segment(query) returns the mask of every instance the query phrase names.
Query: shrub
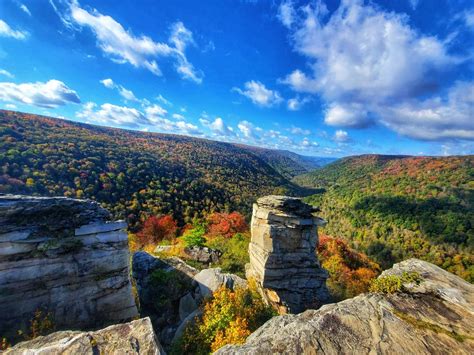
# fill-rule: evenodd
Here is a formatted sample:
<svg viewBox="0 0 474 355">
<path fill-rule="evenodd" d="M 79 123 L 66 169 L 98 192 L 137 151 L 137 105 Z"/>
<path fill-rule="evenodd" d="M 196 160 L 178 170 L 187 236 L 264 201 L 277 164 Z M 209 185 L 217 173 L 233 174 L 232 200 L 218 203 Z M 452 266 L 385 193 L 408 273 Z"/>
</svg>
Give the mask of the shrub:
<svg viewBox="0 0 474 355">
<path fill-rule="evenodd" d="M 250 334 L 275 314 L 274 310 L 270 307 L 266 306 L 252 283 L 250 288 L 246 289 L 239 288 L 233 291 L 223 287 L 213 293 L 213 297 L 205 302 L 202 317 L 186 328 L 181 338 L 177 343 L 173 345 L 172 353 L 177 354 L 187 353 L 198 354 L 208 354 L 217 350 L 221 347 L 227 344 L 242 344 Z"/>
<path fill-rule="evenodd" d="M 403 272 L 401 276 L 397 275 L 390 275 L 377 278 L 373 280 L 370 286 L 369 290 L 370 292 L 389 293 L 393 293 L 398 292 L 403 290 L 403 284 L 408 283 L 414 283 L 419 284 L 422 279 L 419 273 L 415 272 Z"/>
<path fill-rule="evenodd" d="M 216 266 L 220 267 L 225 272 L 236 274 L 242 277 L 245 275 L 245 264 L 249 262 L 248 246 L 250 241 L 250 235 L 247 233 L 236 233 L 232 238 L 228 239 L 222 236 L 216 237 L 212 239 L 207 243 L 210 248 L 220 250 L 222 254 Z"/>
<path fill-rule="evenodd" d="M 248 226 L 245 220 L 244 216 L 237 212 L 227 213 L 221 213 L 215 212 L 207 217 L 208 226 L 207 235 L 210 237 L 222 236 L 227 238 L 231 238 L 236 233 L 248 231 Z"/>
<path fill-rule="evenodd" d="M 141 246 L 151 244 L 155 245 L 165 239 L 167 240 L 171 240 L 175 238 L 177 234 L 178 228 L 177 223 L 171 215 L 166 215 L 161 217 L 152 216 L 146 219 L 141 230 L 137 234 L 137 238 Z"/>
<path fill-rule="evenodd" d="M 197 226 L 193 228 L 186 231 L 182 237 L 183 240 L 185 244 L 185 247 L 191 247 L 198 246 L 200 247 L 205 245 L 206 241 L 204 237 L 205 231 L 205 227 L 202 225 L 197 225 Z"/>
</svg>

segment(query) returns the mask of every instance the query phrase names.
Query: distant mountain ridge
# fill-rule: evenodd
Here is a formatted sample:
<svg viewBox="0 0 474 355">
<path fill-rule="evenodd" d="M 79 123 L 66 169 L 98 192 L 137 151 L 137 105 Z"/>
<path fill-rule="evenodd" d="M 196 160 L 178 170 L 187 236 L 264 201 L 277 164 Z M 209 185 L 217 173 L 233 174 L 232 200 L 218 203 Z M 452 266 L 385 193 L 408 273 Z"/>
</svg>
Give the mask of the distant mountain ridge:
<svg viewBox="0 0 474 355">
<path fill-rule="evenodd" d="M 0 192 L 77 197 L 94 199 L 100 202 L 118 217 L 127 217 L 132 226 L 142 218 L 143 213 L 160 214 L 172 214 L 183 223 L 203 214 L 216 210 L 238 210 L 248 213 L 254 199 L 259 196 L 272 193 L 289 194 L 304 194 L 303 190 L 289 179 L 298 173 L 308 171 L 302 164 L 275 151 L 265 150 L 265 154 L 258 154 L 259 148 L 245 147 L 235 144 L 178 135 L 142 132 L 90 125 L 71 121 L 11 111 L 0 110 L 0 167 Z"/>
</svg>

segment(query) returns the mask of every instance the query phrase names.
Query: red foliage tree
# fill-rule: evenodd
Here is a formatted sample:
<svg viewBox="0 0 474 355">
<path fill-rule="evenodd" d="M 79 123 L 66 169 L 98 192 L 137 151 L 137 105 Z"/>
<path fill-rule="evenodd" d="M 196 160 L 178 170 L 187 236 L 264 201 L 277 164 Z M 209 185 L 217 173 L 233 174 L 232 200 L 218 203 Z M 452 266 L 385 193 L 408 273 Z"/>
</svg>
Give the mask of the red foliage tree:
<svg viewBox="0 0 474 355">
<path fill-rule="evenodd" d="M 137 235 L 139 240 L 142 245 L 152 244 L 156 244 L 165 239 L 167 240 L 171 240 L 176 237 L 178 229 L 177 223 L 171 215 L 166 215 L 161 217 L 153 216 L 146 219 L 141 230 Z"/>
<path fill-rule="evenodd" d="M 227 213 L 223 213 L 213 212 L 207 219 L 208 222 L 207 235 L 211 237 L 218 236 L 223 236 L 227 238 L 231 238 L 235 233 L 244 232 L 248 230 L 248 226 L 245 220 L 244 216 L 237 212 Z"/>
</svg>

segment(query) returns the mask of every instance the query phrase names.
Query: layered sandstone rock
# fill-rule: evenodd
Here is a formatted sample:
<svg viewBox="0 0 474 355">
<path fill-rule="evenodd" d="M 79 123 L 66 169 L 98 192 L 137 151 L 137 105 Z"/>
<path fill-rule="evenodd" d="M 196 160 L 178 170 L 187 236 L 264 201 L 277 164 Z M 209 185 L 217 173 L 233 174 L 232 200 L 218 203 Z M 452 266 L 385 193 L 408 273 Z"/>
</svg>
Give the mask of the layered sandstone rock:
<svg viewBox="0 0 474 355">
<path fill-rule="evenodd" d="M 129 320 L 138 315 L 132 292 L 129 276 L 129 255 L 126 229 L 126 223 L 121 221 L 108 222 L 109 214 L 95 202 L 65 198 L 49 198 L 6 195 L 0 197 L 0 334 L 8 336 L 21 329 L 25 331 L 29 326 L 29 322 L 36 310 L 51 313 L 56 329 L 88 329 Z"/>
<path fill-rule="evenodd" d="M 16 354 L 20 355 L 35 354 L 55 355 L 66 354 L 139 354 L 155 355 L 165 354 L 159 342 L 156 338 L 149 318 L 144 318 L 127 323 L 115 325 L 96 331 L 90 332 L 68 331 L 62 331 L 39 337 L 32 340 L 20 343 L 5 352 L 5 354 Z"/>
<path fill-rule="evenodd" d="M 252 334 L 243 346 L 227 346 L 219 350 L 217 354 L 388 354 L 474 354 L 474 286 L 454 275 L 432 264 L 416 259 L 410 259 L 395 265 L 381 276 L 392 275 L 401 275 L 405 272 L 417 272 L 421 277 L 421 283 L 405 283 L 401 291 L 391 294 L 365 294 L 334 304 L 325 305 L 318 310 L 309 310 L 297 315 L 278 316 L 270 320 Z"/>
<path fill-rule="evenodd" d="M 247 266 L 246 275 L 248 279 L 252 278 L 256 280 L 266 300 L 278 308 L 281 313 L 298 313 L 306 309 L 318 307 L 328 299 L 329 295 L 325 282 L 328 276 L 327 272 L 321 268 L 315 253 L 318 242 L 317 227 L 326 223 L 322 219 L 313 215 L 316 210 L 311 206 L 298 199 L 284 196 L 267 196 L 259 199 L 254 205 L 251 226 L 251 242 L 249 246 L 250 262 Z"/>
</svg>

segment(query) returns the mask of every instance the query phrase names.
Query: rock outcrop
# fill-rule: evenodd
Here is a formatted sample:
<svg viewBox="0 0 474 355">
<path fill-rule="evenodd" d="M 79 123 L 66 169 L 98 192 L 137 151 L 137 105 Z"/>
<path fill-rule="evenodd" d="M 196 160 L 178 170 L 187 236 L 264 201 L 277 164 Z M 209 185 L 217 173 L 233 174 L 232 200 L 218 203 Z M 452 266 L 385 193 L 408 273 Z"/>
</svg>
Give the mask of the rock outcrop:
<svg viewBox="0 0 474 355">
<path fill-rule="evenodd" d="M 65 198 L 50 198 L 4 195 L 0 197 L 0 334 L 10 336 L 18 331 L 27 329 L 34 312 L 39 309 L 51 314 L 56 329 L 87 329 L 130 320 L 138 315 L 131 288 L 129 276 L 129 256 L 126 223 L 121 221 L 108 222 L 109 213 L 95 202 Z"/>
<path fill-rule="evenodd" d="M 392 275 L 401 275 L 405 272 L 418 272 L 421 277 L 421 283 L 405 283 L 401 291 L 391 294 L 383 294 L 379 293 L 365 294 L 334 304 L 325 305 L 318 310 L 309 310 L 297 315 L 286 315 L 273 318 L 252 334 L 243 346 L 227 346 L 219 350 L 217 354 L 347 354 L 474 354 L 474 286 L 454 275 L 432 264 L 415 259 L 410 259 L 395 265 L 381 276 Z"/>
<path fill-rule="evenodd" d="M 201 313 L 198 307 L 205 297 L 209 297 L 212 293 L 222 286 L 232 289 L 236 287 L 247 287 L 246 281 L 235 275 L 221 272 L 220 268 L 206 269 L 200 271 L 188 265 L 180 259 L 175 257 L 169 258 L 157 258 L 145 252 L 139 251 L 133 255 L 132 269 L 140 301 L 142 315 L 150 317 L 163 345 L 168 346 L 173 338 L 182 333 L 185 325 Z"/>
<path fill-rule="evenodd" d="M 328 276 L 327 272 L 321 268 L 315 253 L 318 242 L 317 227 L 326 223 L 322 219 L 313 215 L 317 210 L 299 199 L 283 196 L 267 196 L 259 199 L 254 205 L 251 226 L 251 241 L 249 246 L 250 262 L 246 270 L 247 279 L 253 278 L 261 288 L 262 294 L 267 301 L 278 309 L 280 313 L 298 313 L 309 308 L 317 308 L 330 297 L 325 283 Z"/>
<path fill-rule="evenodd" d="M 4 352 L 4 354 L 14 354 L 18 355 L 37 354 L 59 355 L 64 354 L 139 354 L 155 355 L 165 354 L 159 342 L 156 338 L 149 318 L 144 318 L 127 323 L 113 325 L 101 330 L 88 332 L 72 331 L 61 331 L 20 343 Z"/>
</svg>

